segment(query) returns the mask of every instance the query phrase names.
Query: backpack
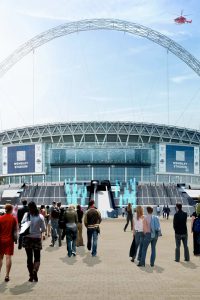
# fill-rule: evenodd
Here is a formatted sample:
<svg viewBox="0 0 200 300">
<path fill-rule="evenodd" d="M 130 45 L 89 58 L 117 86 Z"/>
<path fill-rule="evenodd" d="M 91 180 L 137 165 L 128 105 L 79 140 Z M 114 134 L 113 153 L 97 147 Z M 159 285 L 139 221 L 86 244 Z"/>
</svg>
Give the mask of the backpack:
<svg viewBox="0 0 200 300">
<path fill-rule="evenodd" d="M 55 219 L 59 219 L 59 212 L 58 208 L 54 207 L 51 212 L 51 218 Z"/>
<path fill-rule="evenodd" d="M 198 217 L 196 218 L 195 219 L 193 225 L 193 232 L 198 233 L 200 233 L 200 218 Z"/>
<path fill-rule="evenodd" d="M 160 224 L 159 218 L 155 216 L 152 216 L 151 219 L 151 238 L 155 238 L 157 236 L 162 236 Z"/>
</svg>

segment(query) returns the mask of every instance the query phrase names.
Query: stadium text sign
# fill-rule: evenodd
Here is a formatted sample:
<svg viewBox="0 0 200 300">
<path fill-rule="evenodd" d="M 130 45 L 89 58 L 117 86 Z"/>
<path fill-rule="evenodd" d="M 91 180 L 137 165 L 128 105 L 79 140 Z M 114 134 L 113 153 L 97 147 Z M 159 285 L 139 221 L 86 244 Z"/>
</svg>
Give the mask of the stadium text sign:
<svg viewBox="0 0 200 300">
<path fill-rule="evenodd" d="M 174 173 L 191 174 L 195 174 L 195 175 L 199 174 L 199 148 L 197 147 L 188 146 L 172 145 L 160 144 L 159 147 L 159 172 L 166 173 Z"/>
<path fill-rule="evenodd" d="M 2 152 L 2 171 L 3 175 L 25 173 L 41 173 L 42 171 L 42 145 L 40 144 L 37 144 L 33 145 L 23 145 L 17 146 L 3 147 Z"/>
</svg>

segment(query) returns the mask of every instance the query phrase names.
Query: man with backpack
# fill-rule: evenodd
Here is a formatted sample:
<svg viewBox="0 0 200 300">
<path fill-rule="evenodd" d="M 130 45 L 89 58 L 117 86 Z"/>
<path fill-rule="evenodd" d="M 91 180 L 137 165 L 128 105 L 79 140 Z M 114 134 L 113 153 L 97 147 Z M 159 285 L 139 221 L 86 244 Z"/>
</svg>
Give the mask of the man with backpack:
<svg viewBox="0 0 200 300">
<path fill-rule="evenodd" d="M 175 233 L 176 248 L 175 251 L 175 261 L 178 262 L 180 261 L 180 251 L 181 241 L 183 242 L 184 250 L 184 255 L 185 261 L 189 261 L 190 259 L 188 245 L 187 223 L 187 213 L 182 210 L 182 205 L 181 203 L 177 203 L 176 206 L 177 211 L 174 216 L 173 223 L 173 225 Z"/>
<path fill-rule="evenodd" d="M 55 243 L 58 238 L 59 232 L 59 223 L 58 225 L 59 217 L 59 209 L 56 205 L 56 203 L 54 200 L 52 203 L 52 206 L 50 210 L 50 216 L 51 232 L 52 240 L 50 246 L 53 247 L 54 247 Z"/>
</svg>

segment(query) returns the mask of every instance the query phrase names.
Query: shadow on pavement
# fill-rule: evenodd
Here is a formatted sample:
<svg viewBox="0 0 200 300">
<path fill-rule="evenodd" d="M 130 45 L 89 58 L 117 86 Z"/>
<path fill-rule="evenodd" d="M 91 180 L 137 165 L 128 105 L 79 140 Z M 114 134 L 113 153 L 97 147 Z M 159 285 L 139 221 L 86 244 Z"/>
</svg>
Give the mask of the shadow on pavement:
<svg viewBox="0 0 200 300">
<path fill-rule="evenodd" d="M 18 295 L 27 293 L 32 292 L 35 285 L 35 283 L 25 282 L 22 284 L 14 286 L 16 287 L 10 288 L 10 293 L 14 295 Z"/>
<path fill-rule="evenodd" d="M 193 269 L 197 269 L 197 265 L 196 265 L 190 261 L 188 262 L 180 262 L 181 265 L 187 268 Z"/>
<path fill-rule="evenodd" d="M 6 282 L 2 282 L 4 283 L 0 284 L 0 293 L 4 293 L 7 289 L 7 283 Z"/>
<path fill-rule="evenodd" d="M 82 261 L 90 267 L 92 267 L 96 265 L 97 264 L 101 263 L 101 261 L 98 256 L 94 257 L 91 256 L 91 253 L 87 253 L 87 254 L 83 260 Z"/>
<path fill-rule="evenodd" d="M 149 266 L 151 265 L 146 265 L 146 267 L 140 267 L 140 270 L 145 271 L 147 273 L 154 273 L 152 272 L 162 273 L 164 270 L 165 269 L 161 267 L 156 265 L 153 267 Z"/>
<path fill-rule="evenodd" d="M 73 256 L 69 257 L 67 256 L 65 257 L 61 257 L 60 260 L 64 263 L 65 263 L 69 265 L 74 265 L 77 261 L 76 255 L 75 257 Z"/>
<path fill-rule="evenodd" d="M 86 252 L 84 246 L 80 246 L 76 248 L 77 252 L 78 255 L 82 257 L 86 255 Z"/>
<path fill-rule="evenodd" d="M 50 252 L 54 252 L 58 250 L 59 248 L 57 246 L 53 247 L 49 246 L 45 248 L 45 251 Z"/>
</svg>

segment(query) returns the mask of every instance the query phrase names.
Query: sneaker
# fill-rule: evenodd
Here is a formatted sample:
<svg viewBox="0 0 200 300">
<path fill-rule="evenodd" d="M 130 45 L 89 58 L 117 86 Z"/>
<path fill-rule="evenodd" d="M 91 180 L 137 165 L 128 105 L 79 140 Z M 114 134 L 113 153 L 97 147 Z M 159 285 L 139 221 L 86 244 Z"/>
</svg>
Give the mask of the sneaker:
<svg viewBox="0 0 200 300">
<path fill-rule="evenodd" d="M 133 258 L 132 257 L 131 262 L 134 262 L 135 259 Z"/>
<path fill-rule="evenodd" d="M 72 254 L 74 256 L 76 256 L 76 252 L 73 251 Z"/>
<path fill-rule="evenodd" d="M 54 247 L 54 244 L 52 243 L 48 246 L 53 247 Z"/>
</svg>

